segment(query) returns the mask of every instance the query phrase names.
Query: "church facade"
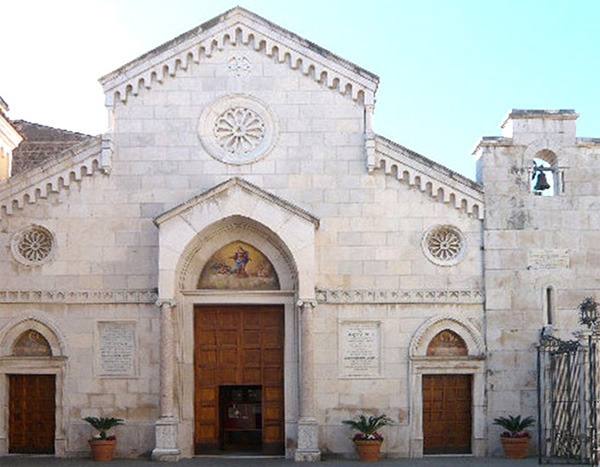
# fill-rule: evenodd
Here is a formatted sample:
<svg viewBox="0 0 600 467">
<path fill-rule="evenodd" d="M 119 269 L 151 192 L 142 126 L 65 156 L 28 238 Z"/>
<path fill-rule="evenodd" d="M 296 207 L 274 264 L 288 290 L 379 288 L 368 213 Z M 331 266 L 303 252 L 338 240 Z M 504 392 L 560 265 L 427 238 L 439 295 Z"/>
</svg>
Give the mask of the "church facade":
<svg viewBox="0 0 600 467">
<path fill-rule="evenodd" d="M 119 456 L 175 460 L 196 455 L 253 451 L 314 462 L 324 455 L 353 456 L 352 433 L 342 420 L 386 413 L 394 423 L 384 429 L 383 454 L 392 457 L 419 457 L 429 454 L 497 455 L 501 445 L 493 418 L 510 413 L 537 416 L 536 346 L 542 330 L 567 338 L 578 329 L 576 306 L 599 289 L 600 140 L 576 137 L 574 111 L 511 110 L 503 123 L 503 136 L 483 138 L 476 147 L 478 180 L 474 182 L 374 132 L 371 123 L 379 77 L 242 8 L 236 8 L 174 39 L 101 78 L 110 122 L 107 134 L 86 138 L 70 133 L 67 148 L 17 171 L 17 154 L 28 133 L 6 117 L 3 100 L 0 133 L 0 407 L 0 454 L 34 452 L 86 457 L 91 430 L 82 419 L 87 416 L 119 417 L 127 422 L 116 430 Z M 23 420 L 41 427 L 33 432 Z M 548 187 L 540 190 L 540 173 Z"/>
</svg>

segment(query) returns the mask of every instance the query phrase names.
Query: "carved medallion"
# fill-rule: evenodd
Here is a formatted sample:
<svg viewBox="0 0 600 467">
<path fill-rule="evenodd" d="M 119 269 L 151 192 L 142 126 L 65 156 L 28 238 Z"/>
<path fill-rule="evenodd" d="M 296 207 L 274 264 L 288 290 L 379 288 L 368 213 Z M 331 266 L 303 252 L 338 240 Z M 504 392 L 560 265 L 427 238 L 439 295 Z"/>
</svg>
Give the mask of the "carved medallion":
<svg viewBox="0 0 600 467">
<path fill-rule="evenodd" d="M 243 56 L 235 56 L 230 59 L 227 65 L 228 70 L 233 73 L 237 76 L 241 76 L 245 74 L 249 74 L 251 70 L 251 63 L 247 57 Z"/>
</svg>

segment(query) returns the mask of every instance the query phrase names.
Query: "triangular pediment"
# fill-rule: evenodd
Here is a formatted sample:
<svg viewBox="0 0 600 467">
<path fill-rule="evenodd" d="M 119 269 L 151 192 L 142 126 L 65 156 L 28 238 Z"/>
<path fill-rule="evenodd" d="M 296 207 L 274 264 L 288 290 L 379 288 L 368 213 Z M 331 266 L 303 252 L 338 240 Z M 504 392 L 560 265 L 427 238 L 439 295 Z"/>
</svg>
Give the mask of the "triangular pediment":
<svg viewBox="0 0 600 467">
<path fill-rule="evenodd" d="M 272 194 L 241 178 L 234 177 L 167 211 L 154 219 L 155 224 L 159 226 L 175 217 L 183 215 L 213 202 L 230 204 L 237 207 L 237 212 L 229 214 L 241 215 L 245 209 L 250 211 L 248 215 L 261 204 L 265 204 L 277 207 L 278 210 L 282 210 L 303 221 L 314 224 L 314 228 L 319 227 L 319 219 L 301 208 Z M 222 208 L 221 213 L 226 212 Z"/>
<path fill-rule="evenodd" d="M 341 93 L 361 102 L 373 103 L 379 80 L 377 76 L 313 43 L 294 34 L 241 7 L 236 7 L 158 47 L 99 79 L 106 96 L 107 105 L 112 105 L 117 101 L 126 102 L 131 96 L 135 96 L 141 88 L 151 89 L 157 84 L 177 76 L 178 72 L 194 66 L 201 66 L 203 61 L 222 50 L 228 45 L 248 48 L 272 58 L 282 65 Z"/>
</svg>

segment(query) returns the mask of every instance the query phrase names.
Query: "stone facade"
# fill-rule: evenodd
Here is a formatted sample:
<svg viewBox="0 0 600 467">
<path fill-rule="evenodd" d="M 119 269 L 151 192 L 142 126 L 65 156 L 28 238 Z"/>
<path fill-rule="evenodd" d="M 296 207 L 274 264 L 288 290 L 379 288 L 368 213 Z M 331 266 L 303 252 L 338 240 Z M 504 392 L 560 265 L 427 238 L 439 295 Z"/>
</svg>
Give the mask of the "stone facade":
<svg viewBox="0 0 600 467">
<path fill-rule="evenodd" d="M 281 415 L 286 456 L 301 461 L 317 461 L 322 454 L 353 455 L 350 431 L 341 422 L 360 413 L 386 413 L 395 421 L 385 432 L 384 454 L 391 457 L 421 457 L 424 449 L 422 376 L 454 374 L 470 376 L 470 452 L 480 457 L 499 449 L 492 417 L 516 409 L 535 414 L 535 345 L 542 327 L 551 324 L 565 336 L 576 326 L 571 313 L 581 297 L 598 289 L 597 207 L 600 142 L 575 137 L 574 112 L 511 112 L 502 138 L 484 138 L 480 144 L 477 183 L 374 133 L 371 122 L 378 77 L 238 7 L 102 77 L 111 129 L 101 137 L 89 138 L 36 167 L 0 183 L 0 389 L 0 406 L 9 406 L 9 376 L 13 374 L 56 374 L 55 454 L 61 456 L 86 455 L 90 429 L 81 419 L 89 414 L 126 418 L 127 426 L 118 428 L 118 456 L 134 457 L 150 451 L 155 459 L 173 460 L 194 455 L 197 406 L 194 318 L 196 308 L 211 305 L 279 305 L 284 312 L 284 411 Z M 278 277 L 279 290 L 198 289 L 199 278 L 215 252 L 235 241 L 253 246 L 268 258 Z M 539 156 L 553 166 L 555 197 L 535 196 L 530 189 L 531 161 Z M 14 344 L 28 329 L 40 333 L 50 344 L 52 357 L 14 355 Z M 427 348 L 435 337 L 448 330 L 462 342 L 461 354 L 431 355 Z M 0 419 L 0 456 L 10 451 L 8 411 Z M 549 311 L 544 311 L 546 294 L 556 297 Z"/>
</svg>

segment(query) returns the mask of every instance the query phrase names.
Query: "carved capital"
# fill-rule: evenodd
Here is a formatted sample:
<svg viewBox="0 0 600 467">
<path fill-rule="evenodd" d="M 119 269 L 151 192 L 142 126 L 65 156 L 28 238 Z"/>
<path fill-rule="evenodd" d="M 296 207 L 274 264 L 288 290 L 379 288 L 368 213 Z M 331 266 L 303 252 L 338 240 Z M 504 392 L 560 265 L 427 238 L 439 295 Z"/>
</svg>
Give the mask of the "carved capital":
<svg viewBox="0 0 600 467">
<path fill-rule="evenodd" d="M 297 304 L 298 308 L 302 311 L 306 310 L 313 309 L 316 307 L 317 303 L 318 302 L 314 299 L 298 299 Z"/>
<path fill-rule="evenodd" d="M 173 308 L 176 306 L 176 302 L 172 299 L 158 299 L 156 302 L 156 306 L 157 306 L 162 309 L 162 308 L 166 307 Z"/>
</svg>

